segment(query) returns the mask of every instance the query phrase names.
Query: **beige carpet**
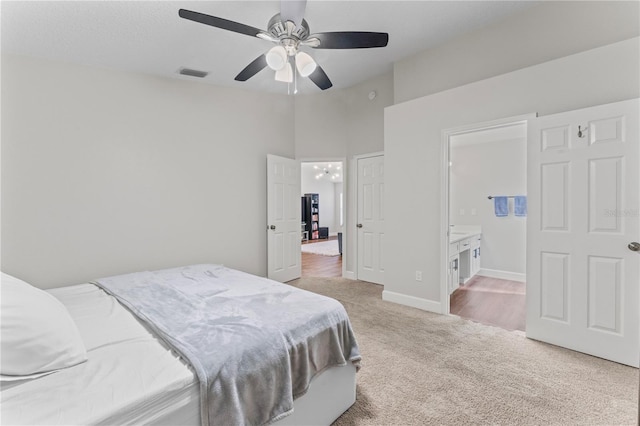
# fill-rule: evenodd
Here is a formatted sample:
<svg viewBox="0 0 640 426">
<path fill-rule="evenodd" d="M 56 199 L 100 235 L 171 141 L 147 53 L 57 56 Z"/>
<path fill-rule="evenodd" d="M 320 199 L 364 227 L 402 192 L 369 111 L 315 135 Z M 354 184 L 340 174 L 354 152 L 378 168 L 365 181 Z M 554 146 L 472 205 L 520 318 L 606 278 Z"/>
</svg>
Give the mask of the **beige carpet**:
<svg viewBox="0 0 640 426">
<path fill-rule="evenodd" d="M 350 316 L 363 358 L 363 367 L 357 375 L 357 402 L 333 424 L 338 425 L 456 425 L 483 424 L 518 425 L 602 425 L 637 424 L 637 409 L 639 376 L 636 369 L 546 344 L 526 339 L 522 332 L 512 332 L 463 320 L 457 317 L 437 315 L 387 302 L 381 301 L 382 286 L 337 278 L 303 278 L 290 283 L 298 287 L 335 298 L 344 305 Z"/>
</svg>

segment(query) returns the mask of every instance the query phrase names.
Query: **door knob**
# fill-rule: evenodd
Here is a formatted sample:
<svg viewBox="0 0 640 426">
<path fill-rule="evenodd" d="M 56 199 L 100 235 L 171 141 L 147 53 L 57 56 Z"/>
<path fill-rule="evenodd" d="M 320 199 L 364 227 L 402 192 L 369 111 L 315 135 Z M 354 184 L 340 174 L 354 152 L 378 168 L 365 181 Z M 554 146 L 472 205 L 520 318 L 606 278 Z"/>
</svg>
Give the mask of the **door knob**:
<svg viewBox="0 0 640 426">
<path fill-rule="evenodd" d="M 276 226 L 274 225 L 270 225 L 269 229 L 274 230 L 276 229 Z"/>
<path fill-rule="evenodd" d="M 364 226 L 361 224 L 357 224 L 357 226 L 356 224 L 357 228 L 361 228 Z"/>
<path fill-rule="evenodd" d="M 634 251 L 640 251 L 640 243 L 636 242 L 632 242 L 628 244 L 628 246 L 629 250 Z"/>
</svg>

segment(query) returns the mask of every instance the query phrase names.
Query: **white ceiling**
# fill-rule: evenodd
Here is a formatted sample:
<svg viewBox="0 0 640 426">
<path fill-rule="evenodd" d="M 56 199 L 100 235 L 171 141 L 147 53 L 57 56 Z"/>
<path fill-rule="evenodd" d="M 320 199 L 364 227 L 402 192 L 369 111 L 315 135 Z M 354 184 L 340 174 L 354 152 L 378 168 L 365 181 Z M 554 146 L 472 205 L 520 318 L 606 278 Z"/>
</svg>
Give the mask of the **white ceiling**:
<svg viewBox="0 0 640 426">
<path fill-rule="evenodd" d="M 219 29 L 179 18 L 178 11 L 181 7 L 265 29 L 270 18 L 279 11 L 280 1 L 267 0 L 263 1 L 6 1 L 0 2 L 2 52 L 39 57 L 89 65 L 183 79 L 195 79 L 176 74 L 180 68 L 185 67 L 211 72 L 202 82 L 218 85 L 286 94 L 286 84 L 273 81 L 273 71 L 265 69 L 246 82 L 237 82 L 233 79 L 247 64 L 270 48 L 273 44 L 260 39 Z M 527 1 L 331 1 L 309 0 L 305 15 L 312 32 L 343 31 L 367 31 L 388 32 L 390 36 L 388 47 L 375 49 L 335 50 L 306 49 L 323 68 L 336 88 L 348 87 L 391 70 L 394 62 L 509 16 L 535 4 Z M 306 79 L 299 86 L 301 93 L 316 93 L 320 90 Z"/>
<path fill-rule="evenodd" d="M 303 162 L 301 165 L 302 173 L 309 177 L 313 176 L 317 180 L 321 179 L 335 183 L 342 183 L 344 178 L 342 167 L 342 162 L 310 162 L 312 163 Z"/>
</svg>

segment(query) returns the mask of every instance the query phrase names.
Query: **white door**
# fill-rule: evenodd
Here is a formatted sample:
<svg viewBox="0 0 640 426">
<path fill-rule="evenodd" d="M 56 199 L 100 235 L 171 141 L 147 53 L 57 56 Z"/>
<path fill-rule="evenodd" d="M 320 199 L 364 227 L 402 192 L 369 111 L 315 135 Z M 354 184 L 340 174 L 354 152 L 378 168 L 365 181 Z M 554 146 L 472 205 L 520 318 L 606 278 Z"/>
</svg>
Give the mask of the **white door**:
<svg viewBox="0 0 640 426">
<path fill-rule="evenodd" d="M 379 156 L 358 159 L 357 173 L 357 217 L 358 279 L 379 284 L 384 284 L 384 156 Z"/>
<path fill-rule="evenodd" d="M 529 122 L 528 171 L 529 213 L 527 235 L 527 306 L 526 333 L 529 337 L 632 366 L 639 366 L 639 318 L 640 252 L 631 250 L 630 243 L 640 241 L 639 193 L 640 177 L 638 170 L 640 164 L 638 104 L 636 99 L 538 118 Z"/>
<path fill-rule="evenodd" d="M 298 161 L 272 155 L 267 155 L 267 229 L 268 251 L 268 277 L 276 281 L 285 282 L 301 277 L 301 188 L 300 165 Z"/>
</svg>

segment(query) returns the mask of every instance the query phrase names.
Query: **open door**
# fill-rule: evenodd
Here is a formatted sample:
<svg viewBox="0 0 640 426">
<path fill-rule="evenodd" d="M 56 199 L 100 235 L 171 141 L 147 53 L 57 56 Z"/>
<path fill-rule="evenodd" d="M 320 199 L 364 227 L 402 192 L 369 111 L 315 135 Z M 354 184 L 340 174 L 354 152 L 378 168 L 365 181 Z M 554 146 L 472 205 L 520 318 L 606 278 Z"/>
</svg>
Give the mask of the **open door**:
<svg viewBox="0 0 640 426">
<path fill-rule="evenodd" d="M 357 159 L 357 235 L 358 259 L 357 269 L 358 273 L 358 279 L 384 285 L 384 237 L 385 233 L 384 218 L 384 156 L 377 155 L 371 157 Z"/>
<path fill-rule="evenodd" d="M 639 317 L 640 255 L 638 242 L 640 238 L 640 178 L 639 103 L 637 99 L 542 117 L 529 121 L 528 179 L 529 213 L 527 235 L 527 306 L 526 333 L 528 337 L 636 367 L 639 362 Z"/>
<path fill-rule="evenodd" d="M 285 282 L 301 277 L 301 210 L 300 206 L 301 188 L 300 165 L 297 160 L 271 155 L 267 155 L 267 231 L 268 253 L 268 278 L 281 282 Z"/>
</svg>

